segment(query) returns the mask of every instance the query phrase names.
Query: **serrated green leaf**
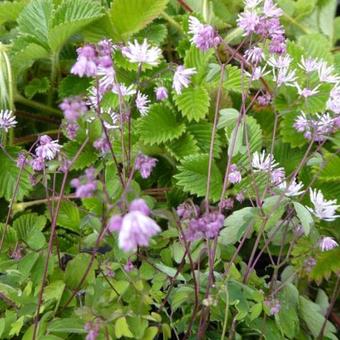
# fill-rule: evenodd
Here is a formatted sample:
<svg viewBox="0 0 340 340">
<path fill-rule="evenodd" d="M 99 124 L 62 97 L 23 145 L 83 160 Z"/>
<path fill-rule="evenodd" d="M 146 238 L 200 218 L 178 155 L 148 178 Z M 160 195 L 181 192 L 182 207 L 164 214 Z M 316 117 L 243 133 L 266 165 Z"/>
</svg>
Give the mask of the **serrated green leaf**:
<svg viewBox="0 0 340 340">
<path fill-rule="evenodd" d="M 208 170 L 209 154 L 199 154 L 185 157 L 182 161 L 178 168 L 179 173 L 174 176 L 177 181 L 177 185 L 181 186 L 183 190 L 189 192 L 194 195 L 197 195 L 201 197 L 204 197 L 206 193 L 207 182 L 208 176 Z M 212 171 L 210 185 L 210 197 L 213 201 L 217 201 L 220 197 L 221 192 L 222 188 L 222 176 L 219 170 L 214 161 L 213 160 L 212 167 Z"/>
<path fill-rule="evenodd" d="M 26 6 L 27 0 L 25 1 L 4 1 L 0 3 L 0 25 L 6 22 L 11 21 L 16 21 L 18 16 L 25 6 Z"/>
<path fill-rule="evenodd" d="M 239 111 L 233 108 L 228 108 L 220 110 L 220 116 L 218 124 L 218 129 L 226 128 L 231 125 L 235 124 L 236 121 L 240 113 L 239 112 Z"/>
<path fill-rule="evenodd" d="M 238 92 L 242 92 L 242 78 L 241 71 L 238 67 L 230 65 L 227 65 L 225 73 L 225 79 L 223 85 L 224 89 L 230 91 Z"/>
<path fill-rule="evenodd" d="M 46 223 L 47 220 L 45 216 L 36 214 L 37 213 L 30 213 L 23 215 L 14 220 L 13 224 L 13 228 L 15 229 L 17 233 L 18 239 L 24 241 L 28 239 L 31 233 L 32 233 L 36 230 L 41 231 L 45 227 Z"/>
<path fill-rule="evenodd" d="M 166 38 L 168 33 L 166 25 L 162 24 L 151 23 L 151 24 L 146 27 L 136 35 L 136 38 L 142 39 L 146 37 L 148 38 L 148 41 L 154 44 L 159 45 L 163 43 Z"/>
<path fill-rule="evenodd" d="M 335 0 L 324 0 L 319 2 L 319 25 L 322 33 L 328 36 L 331 42 L 332 40 L 333 42 L 334 30 L 334 26 L 335 28 L 334 22 L 333 20 L 336 15 L 337 1 Z"/>
<path fill-rule="evenodd" d="M 83 169 L 90 166 L 91 165 L 96 161 L 96 154 L 94 149 L 91 145 L 87 144 L 78 158 L 74 163 L 72 166 L 72 169 L 79 170 Z M 69 160 L 73 159 L 79 149 L 81 145 L 77 142 L 75 141 L 71 141 L 63 145 L 63 150 Z"/>
<path fill-rule="evenodd" d="M 311 57 L 317 58 L 321 58 L 327 61 L 327 62 L 331 62 L 333 61 L 333 57 L 330 51 L 331 50 L 331 46 L 330 42 L 326 37 L 321 34 L 315 33 L 311 34 L 308 34 L 300 36 L 298 40 L 298 44 L 302 47 L 307 55 Z"/>
<path fill-rule="evenodd" d="M 2 171 L 0 171 L 0 197 L 4 197 L 8 201 L 12 200 L 14 196 L 15 189 L 18 176 L 19 176 L 20 170 L 16 165 L 15 160 L 20 150 L 18 148 L 10 147 L 12 148 L 7 148 L 7 152 L 14 160 L 8 158 L 1 148 L 0 153 L 0 162 Z M 17 192 L 15 198 L 17 201 L 21 201 L 29 192 L 32 188 L 29 177 L 29 172 L 24 170 L 23 169 L 21 175 Z"/>
<path fill-rule="evenodd" d="M 310 274 L 310 278 L 314 280 L 319 283 L 324 279 L 329 279 L 332 273 L 338 274 L 340 267 L 340 261 L 338 260 L 340 255 L 340 247 L 337 247 L 328 251 L 322 252 L 317 256 L 316 260 L 316 264 L 313 268 Z"/>
<path fill-rule="evenodd" d="M 78 208 L 76 204 L 70 201 L 63 201 L 61 204 L 59 212 L 57 219 L 57 225 L 61 226 L 67 229 L 74 231 L 79 231 L 80 225 L 80 213 Z"/>
<path fill-rule="evenodd" d="M 139 119 L 138 124 L 138 128 L 142 141 L 149 145 L 160 144 L 166 142 L 171 141 L 180 137 L 185 131 L 185 125 L 176 119 L 176 113 L 172 111 L 169 107 L 164 104 L 153 104 L 150 108 L 150 110 L 147 116 Z"/>
<path fill-rule="evenodd" d="M 127 40 L 132 34 L 136 33 L 145 27 L 162 13 L 165 9 L 169 0 L 115 0 L 112 5 L 110 14 L 113 27 L 116 34 L 119 39 Z"/>
<path fill-rule="evenodd" d="M 319 180 L 322 181 L 328 182 L 335 181 L 339 181 L 340 179 L 340 170 L 339 172 L 340 166 L 340 157 L 335 154 L 327 154 L 325 158 L 325 164 L 324 168 L 323 166 L 319 175 Z"/>
<path fill-rule="evenodd" d="M 79 31 L 84 27 L 97 19 L 103 15 L 102 8 L 99 3 L 91 0 L 63 0 L 53 14 L 51 25 L 51 27 L 48 32 L 48 37 L 49 45 L 54 52 L 59 51 L 65 42 L 73 35 Z"/>
<path fill-rule="evenodd" d="M 188 127 L 187 125 L 187 130 L 194 138 L 197 141 L 197 145 L 201 151 L 201 153 L 209 153 L 211 137 L 212 129 L 212 124 L 208 122 L 202 121 L 203 122 L 195 123 L 191 123 Z M 214 146 L 214 158 L 219 157 L 220 154 L 222 149 L 222 143 L 220 135 L 217 133 L 215 137 Z"/>
<path fill-rule="evenodd" d="M 76 76 L 70 75 L 69 75 L 62 80 L 59 85 L 58 92 L 60 100 L 61 99 L 73 96 L 83 95 L 87 93 L 87 91 L 90 86 L 90 78 L 85 78 L 87 77 L 80 78 Z"/>
<path fill-rule="evenodd" d="M 204 86 L 196 87 L 188 87 L 183 90 L 181 95 L 175 95 L 174 98 L 177 106 L 182 113 L 184 117 L 186 117 L 189 121 L 193 121 L 193 120 L 197 122 L 202 119 L 206 116 L 209 110 L 210 102 L 210 98 L 208 93 Z"/>
<path fill-rule="evenodd" d="M 171 155 L 177 159 L 181 159 L 186 156 L 194 154 L 199 152 L 199 147 L 197 146 L 197 142 L 191 134 L 187 133 L 183 134 L 180 138 L 170 142 L 165 145 L 166 148 Z"/>
<path fill-rule="evenodd" d="M 25 96 L 29 98 L 33 98 L 36 94 L 40 93 L 45 93 L 48 91 L 50 84 L 49 79 L 46 77 L 42 77 L 44 78 L 35 78 L 24 88 Z"/>
<path fill-rule="evenodd" d="M 47 328 L 49 332 L 56 333 L 64 333 L 68 334 L 72 333 L 81 334 L 85 334 L 86 332 L 84 328 L 84 323 L 82 320 L 75 318 L 64 318 L 62 319 L 58 319 L 52 320 L 49 324 Z"/>
</svg>

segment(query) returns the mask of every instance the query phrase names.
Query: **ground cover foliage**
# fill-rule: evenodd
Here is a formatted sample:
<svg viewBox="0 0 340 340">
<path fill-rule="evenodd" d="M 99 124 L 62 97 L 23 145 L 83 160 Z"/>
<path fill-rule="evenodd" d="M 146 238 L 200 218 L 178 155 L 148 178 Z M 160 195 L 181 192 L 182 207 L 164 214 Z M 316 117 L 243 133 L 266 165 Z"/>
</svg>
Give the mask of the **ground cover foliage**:
<svg viewBox="0 0 340 340">
<path fill-rule="evenodd" d="M 13 0 L 0 3 L 0 338 L 5 339 L 264 339 L 336 339 L 340 323 L 336 302 L 339 294 L 340 256 L 339 240 L 340 156 L 340 55 L 337 43 L 340 37 L 340 21 L 336 14 L 336 0 L 176 0 Z"/>
</svg>

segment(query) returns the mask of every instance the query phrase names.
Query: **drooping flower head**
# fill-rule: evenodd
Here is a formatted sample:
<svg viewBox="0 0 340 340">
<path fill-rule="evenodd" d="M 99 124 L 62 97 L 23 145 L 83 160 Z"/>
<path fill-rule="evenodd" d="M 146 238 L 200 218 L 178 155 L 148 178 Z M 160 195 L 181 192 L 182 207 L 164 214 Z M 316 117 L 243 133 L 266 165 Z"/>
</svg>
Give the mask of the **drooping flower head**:
<svg viewBox="0 0 340 340">
<path fill-rule="evenodd" d="M 240 183 L 242 179 L 242 177 L 240 171 L 238 169 L 236 164 L 231 164 L 229 171 L 229 175 L 228 176 L 229 182 L 233 184 Z"/>
<path fill-rule="evenodd" d="M 310 189 L 310 199 L 314 207 L 313 209 L 308 207 L 306 208 L 311 212 L 317 217 L 322 220 L 329 221 L 334 221 L 340 215 L 336 215 L 336 211 L 340 206 L 340 205 L 337 205 L 337 200 L 326 200 L 323 195 L 323 194 L 320 190 L 316 190 Z"/>
<path fill-rule="evenodd" d="M 135 169 L 140 171 L 141 176 L 145 179 L 149 177 L 158 160 L 155 158 L 150 157 L 142 154 L 139 154 L 136 159 L 135 164 Z"/>
<path fill-rule="evenodd" d="M 77 49 L 77 51 L 78 57 L 76 62 L 71 69 L 71 73 L 79 76 L 80 77 L 86 76 L 87 77 L 92 77 L 96 76 L 97 72 L 96 56 L 97 56 L 95 48 L 93 45 L 86 45 Z"/>
<path fill-rule="evenodd" d="M 186 69 L 183 65 L 178 65 L 174 75 L 172 88 L 173 87 L 175 91 L 178 95 L 182 93 L 182 89 L 188 87 L 191 81 L 191 76 L 197 73 L 195 68 L 190 68 Z"/>
<path fill-rule="evenodd" d="M 13 112 L 9 110 L 0 110 L 0 129 L 4 129 L 7 133 L 9 129 L 15 127 L 17 123 L 16 118 L 13 114 Z"/>
<path fill-rule="evenodd" d="M 94 148 L 99 151 L 103 154 L 105 154 L 109 152 L 110 150 L 110 145 L 105 135 L 95 141 L 93 144 Z"/>
<path fill-rule="evenodd" d="M 162 101 L 167 99 L 168 97 L 168 92 L 167 88 L 163 87 L 165 86 L 160 86 L 155 89 L 156 98 L 158 101 Z"/>
<path fill-rule="evenodd" d="M 52 138 L 46 135 L 44 135 L 39 138 L 39 145 L 36 149 L 35 152 L 37 156 L 38 157 L 42 159 L 49 160 L 51 160 L 55 158 L 55 157 L 59 152 L 62 146 L 58 144 L 58 140 L 52 140 Z"/>
<path fill-rule="evenodd" d="M 338 243 L 331 237 L 322 237 L 319 242 L 319 246 L 322 251 L 327 251 L 332 249 L 338 246 Z"/>
<path fill-rule="evenodd" d="M 291 197 L 297 196 L 303 193 L 305 191 L 300 189 L 304 188 L 303 187 L 303 183 L 298 183 L 294 178 L 289 185 L 288 185 L 286 181 L 282 181 L 282 182 L 283 183 L 279 184 L 279 188 L 284 191 L 286 196 Z"/>
<path fill-rule="evenodd" d="M 127 46 L 122 49 L 122 54 L 128 58 L 131 63 L 146 64 L 156 66 L 160 63 L 161 51 L 158 47 L 153 47 L 148 43 L 147 39 L 144 39 L 143 43 L 139 44 L 137 40 L 134 40 L 134 43 L 128 42 Z"/>
<path fill-rule="evenodd" d="M 79 97 L 68 97 L 70 98 L 65 98 L 61 104 L 59 106 L 61 110 L 62 110 L 64 114 L 66 119 L 70 121 L 74 121 L 78 119 L 78 118 L 88 110 L 85 102 Z"/>
<path fill-rule="evenodd" d="M 138 110 L 141 114 L 142 116 L 146 116 L 149 111 L 149 105 L 150 101 L 147 95 L 142 93 L 139 91 L 138 91 L 136 99 L 136 106 Z"/>
<path fill-rule="evenodd" d="M 276 164 L 274 157 L 270 154 L 266 155 L 265 151 L 263 150 L 261 154 L 260 154 L 256 151 L 253 156 L 252 162 L 252 166 L 255 171 L 268 171 L 272 169 L 277 166 L 277 162 Z"/>
</svg>

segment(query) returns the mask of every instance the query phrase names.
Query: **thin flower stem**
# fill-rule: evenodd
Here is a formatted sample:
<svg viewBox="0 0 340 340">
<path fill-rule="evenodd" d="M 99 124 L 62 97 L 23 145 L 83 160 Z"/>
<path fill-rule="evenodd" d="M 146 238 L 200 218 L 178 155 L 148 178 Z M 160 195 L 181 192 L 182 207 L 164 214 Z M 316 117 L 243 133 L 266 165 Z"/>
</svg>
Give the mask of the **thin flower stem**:
<svg viewBox="0 0 340 340">
<path fill-rule="evenodd" d="M 48 271 L 49 260 L 52 253 L 53 243 L 55 233 L 57 224 L 57 217 L 58 217 L 65 189 L 69 171 L 73 164 L 79 157 L 88 142 L 88 137 L 87 137 L 71 161 L 70 165 L 69 165 L 64 174 L 59 195 L 54 213 L 51 224 L 51 229 L 47 252 L 45 262 L 40 291 L 39 292 L 35 318 L 34 323 L 33 335 L 32 339 L 35 340 L 37 336 L 38 327 L 39 321 L 40 308 L 42 303 L 44 289 L 47 277 Z"/>
<path fill-rule="evenodd" d="M 209 209 L 209 199 L 210 189 L 211 179 L 212 165 L 214 153 L 214 146 L 216 134 L 217 126 L 219 118 L 219 112 L 220 106 L 223 87 L 224 78 L 225 70 L 225 64 L 222 64 L 221 67 L 220 76 L 220 80 L 217 95 L 215 107 L 215 112 L 214 119 L 211 136 L 210 143 L 209 155 L 208 172 L 207 178 L 206 195 L 205 199 L 206 207 L 206 211 L 210 210 Z"/>
<path fill-rule="evenodd" d="M 193 11 L 189 5 L 183 0 L 177 0 L 178 3 L 183 7 L 185 11 L 189 12 L 193 12 Z"/>
</svg>

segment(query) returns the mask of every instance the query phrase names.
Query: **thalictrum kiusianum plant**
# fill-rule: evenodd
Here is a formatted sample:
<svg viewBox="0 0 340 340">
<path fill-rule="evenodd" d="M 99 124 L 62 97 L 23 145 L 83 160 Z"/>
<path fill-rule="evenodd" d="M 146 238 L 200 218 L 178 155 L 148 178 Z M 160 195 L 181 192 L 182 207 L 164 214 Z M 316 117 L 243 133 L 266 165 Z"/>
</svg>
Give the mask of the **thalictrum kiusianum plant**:
<svg viewBox="0 0 340 340">
<path fill-rule="evenodd" d="M 0 176 L 1 217 L 0 338 L 45 339 L 109 339 L 124 338 L 147 339 L 221 339 L 230 338 L 303 339 L 319 338 L 336 339 L 334 308 L 339 291 L 339 182 L 339 133 L 340 119 L 339 56 L 334 45 L 338 37 L 338 17 L 334 21 L 335 0 L 305 5 L 299 2 L 277 3 L 271 0 L 219 1 L 118 0 L 104 2 L 85 0 L 33 0 L 0 3 L 1 42 L 8 45 L 1 49 Z"/>
</svg>

